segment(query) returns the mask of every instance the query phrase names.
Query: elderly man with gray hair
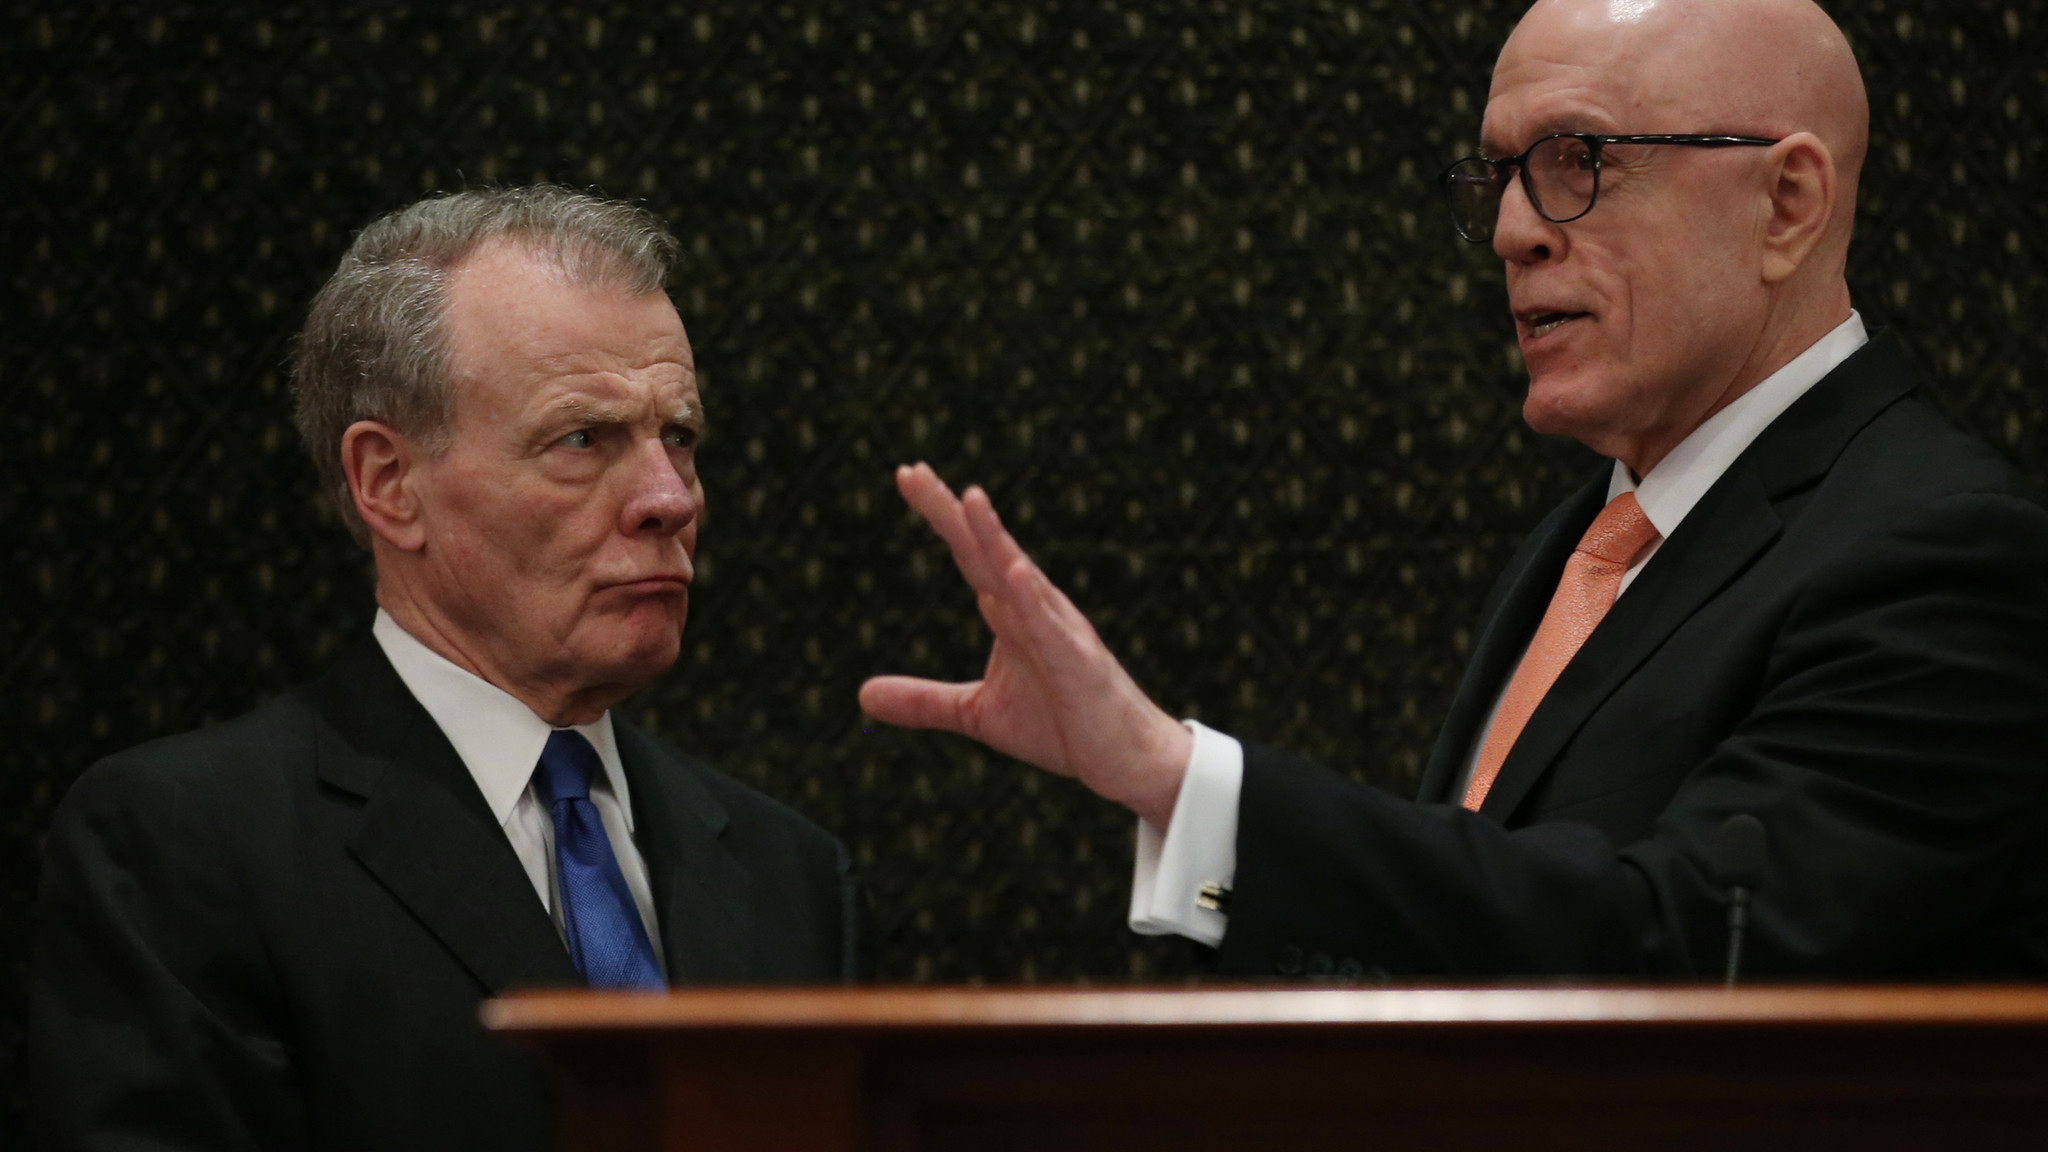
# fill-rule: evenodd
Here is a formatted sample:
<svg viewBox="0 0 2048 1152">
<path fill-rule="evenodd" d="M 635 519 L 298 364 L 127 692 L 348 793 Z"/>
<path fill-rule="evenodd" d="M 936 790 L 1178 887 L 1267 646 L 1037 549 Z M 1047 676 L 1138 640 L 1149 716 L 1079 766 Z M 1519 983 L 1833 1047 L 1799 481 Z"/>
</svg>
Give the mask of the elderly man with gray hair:
<svg viewBox="0 0 2048 1152">
<path fill-rule="evenodd" d="M 859 897 L 843 847 L 800 816 L 657 741 L 608 710 L 668 668 L 678 655 L 704 498 L 695 455 L 705 418 L 686 332 L 663 288 L 678 246 L 645 210 L 553 187 L 529 187 L 435 197 L 375 222 L 359 236 L 313 304 L 298 362 L 299 422 L 313 461 L 351 531 L 375 558 L 378 608 L 371 632 L 323 677 L 232 722 L 132 749 L 91 767 L 69 793 L 50 832 L 31 995 L 41 1133 L 48 1147 L 530 1148 L 551 1143 L 548 1093 L 537 1065 L 483 1033 L 476 1010 L 483 997 L 521 986 L 843 981 L 863 966 Z"/>
</svg>

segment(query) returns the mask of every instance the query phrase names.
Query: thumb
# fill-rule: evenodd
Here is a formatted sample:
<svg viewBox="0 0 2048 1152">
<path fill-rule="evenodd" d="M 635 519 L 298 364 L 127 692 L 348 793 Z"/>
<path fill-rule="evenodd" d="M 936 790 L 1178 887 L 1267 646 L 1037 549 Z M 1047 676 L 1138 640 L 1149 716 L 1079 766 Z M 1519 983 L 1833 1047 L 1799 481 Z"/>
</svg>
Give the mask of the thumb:
<svg viewBox="0 0 2048 1152">
<path fill-rule="evenodd" d="M 947 683 L 906 676 L 886 675 L 868 679 L 859 689 L 859 703 L 864 712 L 878 721 L 907 728 L 935 729 L 967 734 L 964 721 L 967 703 L 981 687 L 981 682 Z"/>
</svg>

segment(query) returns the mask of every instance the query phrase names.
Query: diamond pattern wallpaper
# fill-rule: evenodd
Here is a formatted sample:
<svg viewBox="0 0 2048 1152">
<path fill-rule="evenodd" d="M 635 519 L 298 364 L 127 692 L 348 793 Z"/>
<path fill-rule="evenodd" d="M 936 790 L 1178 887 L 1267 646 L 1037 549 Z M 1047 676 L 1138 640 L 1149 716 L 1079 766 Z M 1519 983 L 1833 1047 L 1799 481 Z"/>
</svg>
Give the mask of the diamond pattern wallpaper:
<svg viewBox="0 0 2048 1152">
<path fill-rule="evenodd" d="M 1520 0 L 1186 0 L 372 5 L 78 3 L 9 4 L 0 23 L 0 688 L 0 1067 L 6 1135 L 26 1103 L 18 998 L 43 827 L 71 779 L 106 752 L 229 717 L 318 672 L 373 612 L 368 564 L 321 501 L 290 422 L 289 359 L 306 304 L 358 226 L 433 190 L 546 179 L 641 200 L 671 222 L 688 255 L 671 289 L 695 343 L 713 429 L 702 456 L 710 507 L 684 658 L 625 713 L 805 812 L 848 841 L 871 883 L 887 982 L 1187 980 L 1188 950 L 1124 931 L 1132 821 L 1079 789 L 943 736 L 882 730 L 860 716 L 854 689 L 879 670 L 972 677 L 987 640 L 945 553 L 894 497 L 891 467 L 917 458 L 990 489 L 1018 532 L 1165 707 L 1247 737 L 1286 744 L 1391 790 L 1412 787 L 1459 670 L 1479 599 L 1518 538 L 1598 461 L 1520 426 L 1520 375 L 1497 260 L 1455 239 L 1435 198 L 1434 174 L 1474 146 L 1491 64 Z M 1867 0 L 1833 5 L 1865 62 L 1876 123 L 1851 280 L 1867 320 L 1903 331 L 1940 403 L 2039 477 L 2048 473 L 2041 386 L 2048 14 L 2017 0 Z"/>
</svg>

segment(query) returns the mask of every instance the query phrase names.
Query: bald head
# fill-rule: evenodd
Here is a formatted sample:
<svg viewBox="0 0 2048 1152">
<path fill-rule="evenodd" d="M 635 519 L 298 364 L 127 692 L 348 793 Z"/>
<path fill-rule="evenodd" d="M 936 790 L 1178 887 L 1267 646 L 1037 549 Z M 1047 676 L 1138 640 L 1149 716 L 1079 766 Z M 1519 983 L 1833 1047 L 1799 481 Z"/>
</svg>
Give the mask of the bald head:
<svg viewBox="0 0 2048 1152">
<path fill-rule="evenodd" d="M 1631 109 L 1626 132 L 1719 132 L 1780 138 L 1803 132 L 1815 134 L 1833 158 L 1841 188 L 1839 217 L 1830 223 L 1830 246 L 1846 251 L 1858 179 L 1868 144 L 1869 104 L 1855 56 L 1839 28 L 1812 0 L 1538 0 L 1521 20 L 1501 55 L 1492 86 L 1496 94 L 1534 69 L 1574 69 L 1618 99 L 1608 106 Z"/>
</svg>

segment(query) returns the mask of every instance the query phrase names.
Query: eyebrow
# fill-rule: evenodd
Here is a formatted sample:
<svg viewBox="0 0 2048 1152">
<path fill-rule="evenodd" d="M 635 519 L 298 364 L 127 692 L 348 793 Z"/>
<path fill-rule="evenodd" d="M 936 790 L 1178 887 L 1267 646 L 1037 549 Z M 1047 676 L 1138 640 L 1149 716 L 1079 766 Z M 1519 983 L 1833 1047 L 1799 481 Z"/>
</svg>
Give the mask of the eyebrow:
<svg viewBox="0 0 2048 1152">
<path fill-rule="evenodd" d="M 1592 126 L 1593 117 L 1585 113 L 1554 114 L 1538 122 L 1536 127 L 1526 140 L 1511 146 L 1501 146 L 1498 151 L 1489 148 L 1483 133 L 1479 145 L 1483 154 L 1490 156 L 1502 156 L 1511 155 L 1539 140 L 1558 135 L 1601 134 L 1612 134 L 1612 129 Z"/>
<path fill-rule="evenodd" d="M 551 417 L 564 418 L 580 423 L 601 424 L 631 423 L 634 413 L 625 408 L 608 403 L 593 401 L 583 396 L 568 396 L 549 405 L 548 412 Z M 672 423 L 687 423 L 701 419 L 701 414 L 690 402 L 684 401 L 669 414 L 668 421 Z"/>
</svg>

